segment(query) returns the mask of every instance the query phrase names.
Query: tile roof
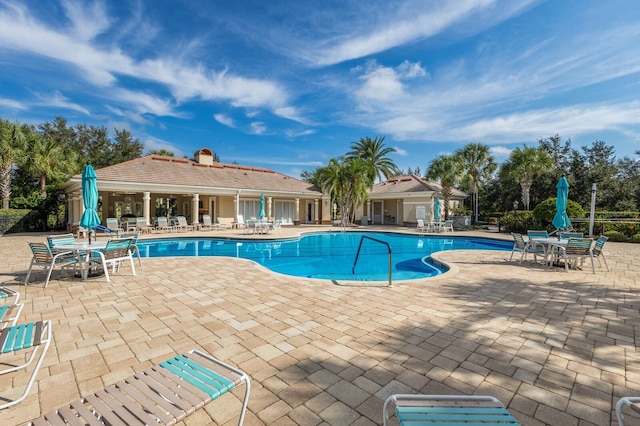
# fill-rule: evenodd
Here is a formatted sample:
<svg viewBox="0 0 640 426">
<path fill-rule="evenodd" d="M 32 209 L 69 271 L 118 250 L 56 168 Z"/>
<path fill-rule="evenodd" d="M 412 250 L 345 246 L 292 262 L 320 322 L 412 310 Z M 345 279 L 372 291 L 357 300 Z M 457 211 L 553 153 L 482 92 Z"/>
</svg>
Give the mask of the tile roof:
<svg viewBox="0 0 640 426">
<path fill-rule="evenodd" d="M 166 184 L 186 186 L 200 186 L 204 188 L 245 189 L 285 192 L 306 193 L 319 195 L 321 192 L 310 183 L 264 168 L 214 162 L 212 165 L 201 164 L 188 159 L 157 155 L 152 154 L 125 162 L 96 170 L 97 180 L 103 184 L 110 182 L 117 183 Z M 81 179 L 80 174 L 73 179 Z"/>
<path fill-rule="evenodd" d="M 442 192 L 442 186 L 435 182 L 429 181 L 415 175 L 403 175 L 394 177 L 374 185 L 370 193 L 371 196 L 386 194 L 424 192 Z M 453 190 L 453 196 L 467 196 L 464 192 L 454 189 Z"/>
</svg>

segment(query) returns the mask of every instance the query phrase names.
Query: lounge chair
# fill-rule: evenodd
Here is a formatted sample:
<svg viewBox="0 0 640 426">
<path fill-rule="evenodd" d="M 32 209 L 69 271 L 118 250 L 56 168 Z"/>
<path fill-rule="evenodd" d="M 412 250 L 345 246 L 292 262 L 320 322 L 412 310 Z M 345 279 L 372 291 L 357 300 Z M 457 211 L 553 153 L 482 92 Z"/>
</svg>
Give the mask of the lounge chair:
<svg viewBox="0 0 640 426">
<path fill-rule="evenodd" d="M 94 230 L 94 235 L 95 237 L 104 236 L 111 237 L 116 236 L 116 237 L 120 235 L 121 233 L 120 229 L 113 229 L 102 225 L 98 225 Z"/>
<path fill-rule="evenodd" d="M 221 217 L 217 217 L 217 221 L 221 228 L 225 230 L 228 229 L 232 229 L 233 227 L 233 220 L 230 218 Z"/>
<path fill-rule="evenodd" d="M 418 232 L 427 232 L 427 226 L 424 221 L 423 219 L 417 219 L 417 227 L 416 227 Z"/>
<path fill-rule="evenodd" d="M 275 234 L 281 232 L 281 225 L 282 221 L 280 220 L 274 220 L 271 226 L 271 227 Z"/>
<path fill-rule="evenodd" d="M 514 245 L 512 249 L 511 254 L 509 261 L 511 261 L 514 253 L 522 253 L 519 262 L 520 265 L 527 254 L 534 254 L 534 261 L 537 261 L 537 256 L 540 255 L 544 257 L 546 262 L 546 249 L 544 245 L 536 242 L 530 239 L 527 243 L 521 234 L 517 233 L 511 233 L 514 240 Z"/>
<path fill-rule="evenodd" d="M 155 230 L 162 231 L 166 231 L 170 232 L 174 230 L 174 227 L 169 225 L 168 219 L 165 217 L 159 217 L 156 219 L 156 223 Z"/>
<path fill-rule="evenodd" d="M 398 423 L 402 426 L 435 424 L 450 425 L 482 425 L 486 424 L 497 425 L 519 425 L 518 421 L 514 418 L 497 398 L 489 396 L 426 395 L 398 395 L 390 395 L 385 402 L 383 408 L 383 425 L 387 426 L 391 415 L 390 406 L 394 406 Z"/>
<path fill-rule="evenodd" d="M 592 249 L 593 257 L 598 259 L 599 265 L 601 266 L 600 258 L 601 259 L 602 257 L 608 272 L 609 268 L 604 255 L 603 250 L 604 245 L 608 239 L 608 237 L 601 235 L 596 241 L 594 246 Z"/>
<path fill-rule="evenodd" d="M 17 404 L 26 398 L 38 372 L 51 341 L 51 321 L 47 320 L 16 325 L 3 329 L 0 333 L 0 365 L 7 367 L 0 371 L 0 375 L 7 374 L 27 368 L 34 360 L 37 360 L 22 394 L 16 399 L 11 400 L 4 395 L 0 400 L 8 401 L 0 406 L 0 410 Z"/>
<path fill-rule="evenodd" d="M 637 413 L 640 413 L 640 397 L 622 397 L 617 401 L 615 408 L 618 424 L 618 426 L 624 426 L 628 424 L 624 421 L 623 409 L 626 407 L 631 409 Z"/>
<path fill-rule="evenodd" d="M 177 222 L 178 222 L 176 226 L 175 225 L 176 230 L 188 231 L 192 231 L 194 230 L 194 226 L 188 224 L 185 216 L 177 216 L 176 218 Z"/>
<path fill-rule="evenodd" d="M 54 250 L 57 246 L 64 245 L 74 244 L 77 242 L 73 234 L 69 233 L 65 233 L 67 234 L 63 234 L 51 235 L 47 236 L 47 242 L 50 248 Z"/>
<path fill-rule="evenodd" d="M 179 355 L 97 392 L 82 398 L 32 421 L 32 426 L 67 424 L 99 424 L 154 425 L 158 424 L 171 425 L 183 420 L 200 408 L 240 385 L 245 384 L 245 395 L 237 424 L 242 426 L 250 391 L 250 379 L 244 372 L 197 350 L 193 350 L 183 355 Z"/>
<path fill-rule="evenodd" d="M 45 243 L 37 242 L 28 242 L 29 245 L 32 252 L 32 259 L 25 279 L 24 286 L 28 285 L 32 270 L 34 266 L 38 266 L 48 270 L 43 287 L 46 288 L 50 279 L 53 270 L 57 267 L 64 271 L 70 268 L 76 269 L 78 267 L 79 263 L 78 259 L 72 251 L 66 251 L 54 250 Z"/>
<path fill-rule="evenodd" d="M 135 276 L 135 268 L 132 254 L 131 245 L 133 241 L 133 237 L 114 239 L 109 241 L 104 249 L 92 251 L 89 261 L 89 269 L 93 265 L 99 265 L 103 268 L 107 282 L 110 281 L 108 265 L 111 265 L 112 274 L 116 272 L 124 261 L 129 261 L 132 269 L 132 275 Z"/>
<path fill-rule="evenodd" d="M 203 219 L 202 223 L 199 224 L 198 229 L 201 230 L 207 229 L 209 230 L 214 229 L 218 230 L 220 226 L 221 225 L 212 223 L 212 220 L 210 215 L 203 215 Z"/>
<path fill-rule="evenodd" d="M 20 303 L 16 303 L 12 304 L 8 304 L 0 305 L 0 331 L 7 327 L 15 326 L 21 312 L 23 308 L 24 304 Z"/>
<path fill-rule="evenodd" d="M 135 230 L 133 231 L 137 231 L 141 233 L 151 233 L 152 228 L 148 225 L 147 220 L 143 217 L 136 217 L 136 223 Z"/>
<path fill-rule="evenodd" d="M 14 299 L 12 301 L 13 304 L 17 304 L 19 300 L 20 294 L 19 292 L 12 289 L 8 287 L 4 286 L 0 287 L 0 301 L 1 301 L 5 304 L 7 304 L 10 299 Z"/>
<path fill-rule="evenodd" d="M 237 215 L 237 217 L 236 222 L 232 225 L 234 225 L 236 229 L 245 228 L 247 227 L 247 225 L 244 219 L 243 215 Z"/>
<path fill-rule="evenodd" d="M 116 218 L 107 218 L 106 221 L 106 226 L 112 230 L 116 230 L 121 233 L 122 232 L 124 232 L 124 230 L 120 225 L 120 221 Z"/>
</svg>

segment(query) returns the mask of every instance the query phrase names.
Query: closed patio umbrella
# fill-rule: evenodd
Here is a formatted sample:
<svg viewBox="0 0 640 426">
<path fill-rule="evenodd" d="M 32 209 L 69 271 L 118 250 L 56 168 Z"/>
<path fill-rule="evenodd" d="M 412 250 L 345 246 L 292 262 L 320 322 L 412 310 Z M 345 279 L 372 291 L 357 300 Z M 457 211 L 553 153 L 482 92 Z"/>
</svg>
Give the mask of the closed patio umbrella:
<svg viewBox="0 0 640 426">
<path fill-rule="evenodd" d="M 440 199 L 438 198 L 435 199 L 434 214 L 434 219 L 439 220 L 441 216 L 440 213 Z"/>
<path fill-rule="evenodd" d="M 262 219 L 266 216 L 265 213 L 265 199 L 264 194 L 261 194 L 260 199 L 260 204 L 259 215 L 260 219 Z"/>
<path fill-rule="evenodd" d="M 91 164 L 87 164 L 84 169 L 82 175 L 82 190 L 83 202 L 85 210 L 79 223 L 79 225 L 88 230 L 89 230 L 89 243 L 91 243 L 91 230 L 95 229 L 101 223 L 97 213 L 98 198 L 99 198 L 96 180 L 98 180 L 94 169 Z"/>
<path fill-rule="evenodd" d="M 553 219 L 552 224 L 558 229 L 566 229 L 570 227 L 571 223 L 567 214 L 566 209 L 567 209 L 569 185 L 567 180 L 563 175 L 556 185 L 557 189 L 556 209 L 556 213 Z"/>
</svg>

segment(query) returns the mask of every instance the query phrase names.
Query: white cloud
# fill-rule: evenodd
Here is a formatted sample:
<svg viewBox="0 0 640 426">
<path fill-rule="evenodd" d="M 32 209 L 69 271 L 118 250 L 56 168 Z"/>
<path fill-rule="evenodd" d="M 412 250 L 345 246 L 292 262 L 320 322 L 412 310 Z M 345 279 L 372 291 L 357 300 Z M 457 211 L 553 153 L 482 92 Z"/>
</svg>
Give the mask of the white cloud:
<svg viewBox="0 0 640 426">
<path fill-rule="evenodd" d="M 141 112 L 163 115 L 178 116 L 170 102 L 159 97 L 118 88 L 120 76 L 126 76 L 144 82 L 156 83 L 165 86 L 178 103 L 196 99 L 229 102 L 232 106 L 247 108 L 265 108 L 282 117 L 294 120 L 300 120 L 294 108 L 288 105 L 288 95 L 285 89 L 275 82 L 263 79 L 248 78 L 233 74 L 225 69 L 218 72 L 173 55 L 138 61 L 117 47 L 104 47 L 93 40 L 108 29 L 111 23 L 100 3 L 91 3 L 88 7 L 83 3 L 74 3 L 68 0 L 65 4 L 65 10 L 71 23 L 71 30 L 65 30 L 63 26 L 49 27 L 33 18 L 25 6 L 17 3 L 9 2 L 0 7 L 0 44 L 6 49 L 17 51 L 24 55 L 36 55 L 66 64 L 76 70 L 78 76 L 101 88 L 103 97 L 108 97 L 115 92 L 114 100 L 132 104 L 131 108 Z"/>
<path fill-rule="evenodd" d="M 251 132 L 253 134 L 259 135 L 265 133 L 267 129 L 267 128 L 263 122 L 254 122 L 250 124 Z"/>
<path fill-rule="evenodd" d="M 214 119 L 218 122 L 228 127 L 235 128 L 235 126 L 232 118 L 224 114 L 218 113 L 213 115 Z"/>
<path fill-rule="evenodd" d="M 400 156 L 407 156 L 408 154 L 408 152 L 406 150 L 402 149 L 397 146 L 392 147 L 397 151 L 394 153 Z"/>
<path fill-rule="evenodd" d="M 20 110 L 24 110 L 28 109 L 26 105 L 20 102 L 10 99 L 4 98 L 0 98 L 0 106 L 5 107 L 11 109 Z"/>
<path fill-rule="evenodd" d="M 48 107 L 52 107 L 66 109 L 76 111 L 86 115 L 91 115 L 87 109 L 80 105 L 76 103 L 72 102 L 58 91 L 55 91 L 54 93 L 47 95 L 37 95 L 41 100 L 40 105 Z"/>
<path fill-rule="evenodd" d="M 490 153 L 495 157 L 504 158 L 508 157 L 511 153 L 512 149 L 506 147 L 500 146 L 493 146 L 489 148 Z"/>
<path fill-rule="evenodd" d="M 182 157 L 186 154 L 179 148 L 175 146 L 170 142 L 157 138 L 153 137 L 149 137 L 144 140 L 144 152 L 146 153 L 152 151 L 167 150 L 165 151 L 173 152 L 175 157 Z"/>
</svg>

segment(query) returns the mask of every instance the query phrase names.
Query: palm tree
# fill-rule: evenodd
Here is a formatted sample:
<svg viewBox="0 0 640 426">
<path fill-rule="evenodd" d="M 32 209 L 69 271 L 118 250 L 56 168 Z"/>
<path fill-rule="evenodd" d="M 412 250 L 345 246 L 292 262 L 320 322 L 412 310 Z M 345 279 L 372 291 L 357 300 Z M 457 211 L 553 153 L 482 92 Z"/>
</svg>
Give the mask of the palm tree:
<svg viewBox="0 0 640 426">
<path fill-rule="evenodd" d="M 27 149 L 22 167 L 39 180 L 40 193 L 43 199 L 47 197 L 46 184 L 47 186 L 47 179 L 57 178 L 64 179 L 69 175 L 77 171 L 77 161 L 75 153 L 66 149 L 52 139 L 44 136 L 32 129 L 27 134 Z"/>
<path fill-rule="evenodd" d="M 396 152 L 396 148 L 388 147 L 384 148 L 384 137 L 376 138 L 365 137 L 351 144 L 351 151 L 347 153 L 347 158 L 361 158 L 372 166 L 374 174 L 372 180 L 375 180 L 376 176 L 381 181 L 383 176 L 387 179 L 397 174 L 398 169 L 393 160 L 387 157 L 389 153 Z"/>
<path fill-rule="evenodd" d="M 462 179 L 463 171 L 463 167 L 459 159 L 455 156 L 450 156 L 442 155 L 431 161 L 429 165 L 425 176 L 427 179 L 439 181 L 442 188 L 442 195 L 444 202 L 445 216 L 445 220 L 449 218 L 449 202 L 455 185 Z"/>
<path fill-rule="evenodd" d="M 508 177 L 514 179 L 519 182 L 522 190 L 522 199 L 525 211 L 530 209 L 530 191 L 534 177 L 553 165 L 553 160 L 546 152 L 538 148 L 530 147 L 517 148 L 511 152 L 509 159 L 503 164 L 500 172 L 503 177 Z"/>
<path fill-rule="evenodd" d="M 342 216 L 343 224 L 348 220 L 352 220 L 355 214 L 355 207 L 364 203 L 368 196 L 368 192 L 373 185 L 373 177 L 372 167 L 369 163 L 360 158 L 347 158 L 342 157 L 331 159 L 326 167 L 319 168 L 316 173 L 319 185 L 324 193 L 330 193 L 334 202 L 338 205 Z"/>
<path fill-rule="evenodd" d="M 496 170 L 497 166 L 492 155 L 490 154 L 488 146 L 477 143 L 472 143 L 455 152 L 461 162 L 465 173 L 468 179 L 470 193 L 472 197 L 472 201 L 474 205 L 474 225 L 478 220 L 478 195 L 479 189 L 483 181 L 489 179 Z"/>
<path fill-rule="evenodd" d="M 16 123 L 12 123 L 2 118 L 0 121 L 0 191 L 2 199 L 2 208 L 8 210 L 11 193 L 11 186 L 12 174 L 15 162 L 18 160 L 24 151 L 25 143 L 25 139 L 20 125 Z"/>
</svg>

